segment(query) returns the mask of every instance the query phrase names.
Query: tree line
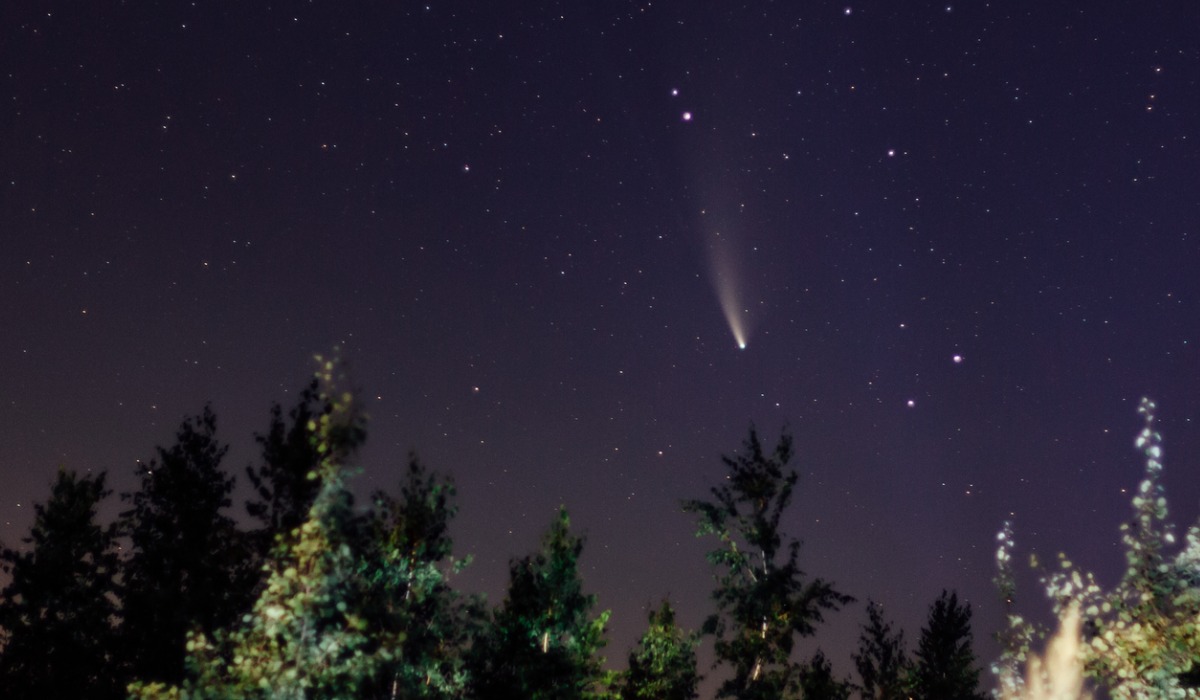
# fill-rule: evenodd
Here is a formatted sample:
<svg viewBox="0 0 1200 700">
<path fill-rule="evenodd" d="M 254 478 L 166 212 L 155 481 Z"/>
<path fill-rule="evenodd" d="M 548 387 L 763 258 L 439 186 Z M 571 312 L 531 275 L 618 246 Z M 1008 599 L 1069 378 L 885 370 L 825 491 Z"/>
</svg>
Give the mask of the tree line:
<svg viewBox="0 0 1200 700">
<path fill-rule="evenodd" d="M 450 528 L 457 511 L 455 482 L 410 456 L 393 492 L 376 491 L 365 506 L 356 505 L 348 485 L 354 454 L 366 438 L 366 421 L 352 394 L 340 390 L 337 360 L 321 359 L 321 370 L 289 412 L 274 404 L 266 432 L 254 436 L 262 457 L 244 471 L 252 491 L 241 520 L 232 516 L 234 484 L 211 407 L 182 422 L 170 447 L 157 447 L 155 459 L 137 465 L 137 490 L 119 495 L 125 507 L 112 523 L 98 522 L 98 506 L 112 495 L 103 472 L 88 476 L 60 469 L 21 549 L 0 547 L 0 562 L 10 581 L 0 594 L 0 689 L 5 698 L 189 698 L 343 698 L 525 700 L 683 700 L 699 697 L 698 645 L 712 639 L 719 697 L 741 700 L 851 698 L 959 700 L 982 698 L 972 645 L 971 606 L 946 590 L 934 601 L 911 656 L 879 605 L 868 601 L 852 679 L 837 677 L 823 652 L 798 661 L 794 644 L 817 633 L 826 616 L 856 602 L 832 582 L 807 575 L 799 566 L 800 541 L 780 527 L 798 480 L 788 433 L 769 451 L 752 428 L 741 449 L 722 460 L 729 473 L 706 497 L 681 503 L 713 546 L 707 557 L 714 572 L 713 609 L 700 630 L 681 629 L 668 599 L 656 605 L 623 670 L 612 670 L 603 655 L 609 611 L 596 611 L 596 596 L 586 592 L 578 564 L 585 543 L 561 508 L 534 553 L 510 560 L 507 594 L 497 606 L 455 590 L 451 579 L 470 562 L 454 557 Z"/>
</svg>

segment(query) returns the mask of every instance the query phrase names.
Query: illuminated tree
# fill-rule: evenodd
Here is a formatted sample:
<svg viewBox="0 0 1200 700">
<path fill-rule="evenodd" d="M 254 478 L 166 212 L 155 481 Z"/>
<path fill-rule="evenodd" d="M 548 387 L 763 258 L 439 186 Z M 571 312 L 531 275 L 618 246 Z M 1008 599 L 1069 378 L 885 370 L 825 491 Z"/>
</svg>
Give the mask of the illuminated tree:
<svg viewBox="0 0 1200 700">
<path fill-rule="evenodd" d="M 97 505 L 108 496 L 104 473 L 91 477 L 59 470 L 48 503 L 35 505 L 35 517 L 29 538 L 23 540 L 32 547 L 26 551 L 0 549 L 0 567 L 11 579 L 0 595 L 0 690 L 8 700 L 84 697 L 102 699 L 120 697 L 121 670 L 113 654 L 116 619 L 118 615 L 116 574 L 119 566 L 113 525 L 103 526 L 95 523 Z"/>
<path fill-rule="evenodd" d="M 774 700 L 796 696 L 803 667 L 791 658 L 795 638 L 812 636 L 825 611 L 832 611 L 853 600 L 820 578 L 808 580 L 798 564 L 800 541 L 785 535 L 779 526 L 799 476 L 787 466 L 792 456 L 792 438 L 784 432 L 772 455 L 765 454 L 753 428 L 744 444 L 745 453 L 722 458 L 730 473 L 720 485 L 711 489 L 712 501 L 686 501 L 683 509 L 699 516 L 698 536 L 713 535 L 720 545 L 707 556 L 716 569 L 717 587 L 713 594 L 718 610 L 705 623 L 705 632 L 716 635 L 715 649 L 718 662 L 730 666 L 734 674 L 719 687 L 718 697 L 745 700 Z"/>
<path fill-rule="evenodd" d="M 181 685 L 139 682 L 130 687 L 133 697 L 145 700 L 169 698 L 203 699 L 324 700 L 367 696 L 364 692 L 375 687 L 404 635 L 373 629 L 368 607 L 369 593 L 360 573 L 364 569 L 362 521 L 352 510 L 352 497 L 344 482 L 348 462 L 365 436 L 363 418 L 349 394 L 325 396 L 332 408 L 309 424 L 320 459 L 316 471 L 320 486 L 307 518 L 271 565 L 265 588 L 242 623 L 232 631 L 213 635 L 197 632 L 188 639 L 188 677 Z M 323 363 L 325 386 L 332 387 L 335 361 Z"/>
<path fill-rule="evenodd" d="M 659 609 L 650 611 L 648 628 L 641 638 L 637 647 L 629 654 L 628 667 L 623 675 L 619 694 L 620 700 L 690 700 L 698 697 L 697 688 L 700 678 L 697 672 L 695 650 L 699 640 L 698 635 L 684 632 L 675 624 L 674 611 L 665 599 Z"/>
<path fill-rule="evenodd" d="M 1114 699 L 1200 697 L 1200 523 L 1188 529 L 1183 547 L 1178 547 L 1162 483 L 1162 438 L 1154 427 L 1155 403 L 1145 398 L 1138 409 L 1146 424 L 1135 443 L 1145 456 L 1144 476 L 1132 500 L 1134 518 L 1120 527 L 1127 566 L 1119 583 L 1110 590 L 1103 590 L 1090 572 L 1081 571 L 1060 553 L 1057 570 L 1043 575 L 1043 583 L 1057 617 L 1064 618 L 1074 609 L 1082 615 L 1084 640 L 1081 652 L 1085 674 Z M 1031 641 L 1046 634 L 1015 613 L 1010 611 L 1006 651 L 994 668 L 1003 690 L 1016 697 L 1022 684 L 1018 666 L 1028 657 Z M 1014 542 L 1008 523 L 1000 535 L 997 583 L 1005 599 L 1011 601 L 1015 592 L 1011 565 Z"/>
<path fill-rule="evenodd" d="M 596 600 L 595 596 L 583 593 L 577 565 L 584 541 L 570 533 L 567 511 L 562 508 L 546 536 L 539 552 L 511 563 L 508 595 L 472 648 L 473 696 L 482 700 L 587 700 L 603 697 L 610 676 L 603 669 L 604 659 L 599 656 L 609 611 L 591 617 Z"/>
<path fill-rule="evenodd" d="M 465 599 L 449 587 L 447 579 L 467 564 L 451 559 L 452 542 L 448 527 L 457 510 L 453 503 L 455 488 L 451 480 L 429 472 L 413 455 L 406 470 L 398 500 L 380 490 L 374 494 L 374 510 L 369 519 L 367 560 L 362 574 L 367 586 L 369 608 L 373 624 L 380 626 L 387 639 L 401 640 L 386 663 L 382 691 L 385 696 L 408 698 L 460 698 L 465 690 L 467 676 L 463 657 L 481 613 L 479 604 Z"/>
</svg>

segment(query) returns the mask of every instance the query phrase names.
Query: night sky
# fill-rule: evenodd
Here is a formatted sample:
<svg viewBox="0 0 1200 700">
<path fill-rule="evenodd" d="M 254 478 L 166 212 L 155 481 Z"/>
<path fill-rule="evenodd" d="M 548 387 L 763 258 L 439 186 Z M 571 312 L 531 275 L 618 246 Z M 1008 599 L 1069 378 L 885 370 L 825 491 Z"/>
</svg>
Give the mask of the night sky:
<svg viewBox="0 0 1200 700">
<path fill-rule="evenodd" d="M 978 651 L 990 662 L 1003 616 L 992 585 L 995 532 L 1012 517 L 1020 554 L 1066 552 L 1111 584 L 1123 566 L 1117 531 L 1143 467 L 1133 445 L 1140 396 L 1157 399 L 1174 516 L 1190 524 L 1200 498 L 1200 189 L 1200 7 L 1192 2 L 542 2 L 315 2 L 3 3 L 0 27 L 0 540 L 17 545 L 58 468 L 107 471 L 117 492 L 134 488 L 134 461 L 171 442 L 179 422 L 211 400 L 236 473 L 256 458 L 251 435 L 266 428 L 272 401 L 290 405 L 315 369 L 311 356 L 340 344 L 372 417 L 358 491 L 395 485 L 409 449 L 460 484 L 455 553 L 476 558 L 458 585 L 502 599 L 509 558 L 530 552 L 562 503 L 586 538 L 584 582 L 613 613 L 607 656 L 619 666 L 645 624 L 645 608 L 669 593 L 688 627 L 710 612 L 711 574 L 679 499 L 705 496 L 753 423 L 771 446 L 784 427 L 795 435 L 800 482 L 786 528 L 805 541 L 800 563 L 861 601 L 829 619 L 816 638 L 844 677 L 868 596 L 915 639 L 930 603 L 947 587 L 973 603 Z M 1031 614 L 1048 607 L 1029 576 L 1022 605 Z"/>
</svg>

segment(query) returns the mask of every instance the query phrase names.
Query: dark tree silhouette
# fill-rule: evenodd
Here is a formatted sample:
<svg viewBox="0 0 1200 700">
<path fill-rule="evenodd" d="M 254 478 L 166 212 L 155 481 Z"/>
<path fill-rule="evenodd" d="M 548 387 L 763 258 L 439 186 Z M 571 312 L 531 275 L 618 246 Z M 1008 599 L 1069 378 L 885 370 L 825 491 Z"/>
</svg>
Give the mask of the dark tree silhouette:
<svg viewBox="0 0 1200 700">
<path fill-rule="evenodd" d="M 811 660 L 802 670 L 800 677 L 800 697 L 804 700 L 848 700 L 853 686 L 848 682 L 834 679 L 831 664 L 819 648 Z"/>
<path fill-rule="evenodd" d="M 796 695 L 803 667 L 791 658 L 795 638 L 812 636 L 825 611 L 836 610 L 854 599 L 835 590 L 832 584 L 819 578 L 808 580 L 798 564 L 800 541 L 783 535 L 779 523 L 790 502 L 799 475 L 787 467 L 792 455 L 792 438 L 785 432 L 771 455 L 765 454 L 755 431 L 751 429 L 742 454 L 722 457 L 730 472 L 722 484 L 711 489 L 712 501 L 684 501 L 683 508 L 699 517 L 698 535 L 714 535 L 720 546 L 709 552 L 708 559 L 717 568 L 717 587 L 713 595 L 718 611 L 705 623 L 705 631 L 715 635 L 716 660 L 731 667 L 733 675 L 721 684 L 717 697 L 744 700 L 775 700 Z"/>
<path fill-rule="evenodd" d="M 126 657 L 136 678 L 176 683 L 183 677 L 186 634 L 194 627 L 209 633 L 226 626 L 246 612 L 257 573 L 249 566 L 254 560 L 247 540 L 226 514 L 235 480 L 221 470 L 221 462 L 227 450 L 216 438 L 216 418 L 208 405 L 201 415 L 185 420 L 178 431 L 175 444 L 169 448 L 158 447 L 158 457 L 148 465 L 140 463 L 137 471 L 142 487 L 135 493 L 122 495 L 133 506 L 122 514 L 122 530 L 129 538 L 133 550 L 125 568 L 124 644 Z"/>
<path fill-rule="evenodd" d="M 607 678 L 599 652 L 604 644 L 603 638 L 608 611 L 592 617 L 595 596 L 583 593 L 578 567 L 584 541 L 570 533 L 568 512 L 562 509 L 544 539 L 540 552 L 510 563 L 510 582 L 507 597 L 472 649 L 473 695 L 481 700 L 580 700 L 600 698 Z"/>
<path fill-rule="evenodd" d="M 871 700 L 907 700 L 911 666 L 904 650 L 903 631 L 892 632 L 891 625 L 884 621 L 881 606 L 871 601 L 867 602 L 868 622 L 862 627 L 857 654 L 852 655 L 859 675 L 858 689 L 863 698 Z"/>
<path fill-rule="evenodd" d="M 921 631 L 913 674 L 914 695 L 925 700 L 981 700 L 987 696 L 979 692 L 979 670 L 974 666 L 975 660 L 970 623 L 972 612 L 969 604 L 960 604 L 956 594 L 944 591 L 931 607 L 927 624 Z"/>
<path fill-rule="evenodd" d="M 247 466 L 246 473 L 255 496 L 246 502 L 247 513 L 259 523 L 258 542 L 261 555 L 265 558 L 278 536 L 287 536 L 304 522 L 320 487 L 316 472 L 320 459 L 313 437 L 313 421 L 330 411 L 330 403 L 322 399 L 315 378 L 301 393 L 298 401 L 284 420 L 282 407 L 277 403 L 272 406 L 270 424 L 266 433 L 256 434 L 255 439 L 261 450 L 261 463 L 257 466 Z"/>
<path fill-rule="evenodd" d="M 97 505 L 109 495 L 103 473 L 92 477 L 59 470 L 48 503 L 35 505 L 35 516 L 30 536 L 23 541 L 32 546 L 26 551 L 0 549 L 0 567 L 12 578 L 0 594 L 0 693 L 9 700 L 60 698 L 94 698 L 100 700 L 122 697 L 124 676 L 111 654 L 114 646 L 118 591 L 115 579 L 120 563 L 116 553 L 115 527 L 96 524 Z"/>
<path fill-rule="evenodd" d="M 659 608 L 650 612 L 648 628 L 641 638 L 637 647 L 630 653 L 627 669 L 623 675 L 619 696 L 621 700 L 690 700 L 698 697 L 697 687 L 701 678 L 697 672 L 696 647 L 700 638 L 694 633 L 686 633 L 675 624 L 674 611 L 665 599 Z"/>
</svg>

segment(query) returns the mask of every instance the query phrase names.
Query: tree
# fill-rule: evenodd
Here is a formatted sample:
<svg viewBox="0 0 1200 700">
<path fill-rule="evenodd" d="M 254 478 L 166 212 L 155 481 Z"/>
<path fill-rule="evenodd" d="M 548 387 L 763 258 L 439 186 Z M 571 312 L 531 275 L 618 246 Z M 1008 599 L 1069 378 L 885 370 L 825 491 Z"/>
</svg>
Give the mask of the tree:
<svg viewBox="0 0 1200 700">
<path fill-rule="evenodd" d="M 882 606 L 872 601 L 867 602 L 868 622 L 862 628 L 857 652 L 853 657 L 860 681 L 857 687 L 863 698 L 873 700 L 907 700 L 910 665 L 904 649 L 903 630 L 892 634 L 891 625 L 883 621 Z"/>
<path fill-rule="evenodd" d="M 369 689 L 378 687 L 383 671 L 404 634 L 389 633 L 371 625 L 367 585 L 359 574 L 364 570 L 363 521 L 352 511 L 353 500 L 344 480 L 348 462 L 366 435 L 362 416 L 348 393 L 330 399 L 331 410 L 310 423 L 321 459 L 316 470 L 319 490 L 306 520 L 271 563 L 267 584 L 250 612 L 233 631 L 210 635 L 198 630 L 188 641 L 188 677 L 180 686 L 153 682 L 131 685 L 132 696 L 141 700 L 179 699 L 329 700 L 368 696 Z M 336 362 L 322 360 L 323 378 L 331 396 Z"/>
<path fill-rule="evenodd" d="M 266 434 L 256 434 L 255 439 L 261 450 L 261 462 L 258 467 L 248 466 L 245 470 L 256 498 L 246 502 L 247 513 L 260 524 L 258 547 L 263 558 L 267 556 L 277 537 L 289 535 L 305 521 L 320 487 L 315 471 L 320 461 L 309 423 L 332 410 L 328 403 L 321 400 L 318 383 L 315 379 L 301 392 L 299 400 L 284 419 L 281 406 L 277 403 L 272 406 L 270 424 Z"/>
<path fill-rule="evenodd" d="M 699 639 L 695 633 L 686 633 L 675 624 L 675 612 L 665 599 L 659 608 L 650 612 L 648 629 L 641 638 L 637 647 L 629 655 L 628 666 L 623 676 L 619 696 L 621 700 L 690 700 L 698 697 L 697 688 L 700 678 L 696 669 L 696 649 Z"/>
<path fill-rule="evenodd" d="M 137 473 L 142 487 L 135 493 L 122 495 L 133 506 L 121 515 L 121 529 L 130 539 L 133 551 L 125 566 L 124 631 L 125 653 L 136 678 L 180 682 L 184 672 L 185 639 L 193 626 L 211 634 L 241 616 L 247 609 L 256 574 L 249 564 L 254 561 L 247 540 L 224 511 L 230 506 L 234 480 L 220 469 L 227 450 L 216 438 L 216 417 L 207 405 L 201 415 L 184 420 L 171 448 L 158 447 L 158 457 L 147 466 L 139 462 Z"/>
<path fill-rule="evenodd" d="M 449 525 L 458 508 L 452 504 L 456 491 L 452 481 L 429 471 L 412 455 L 397 499 L 380 490 L 374 494 L 374 509 L 368 520 L 369 544 L 363 573 L 372 617 L 391 638 L 404 638 L 388 662 L 385 677 L 387 695 L 409 699 L 461 697 L 467 683 L 463 656 L 480 615 L 480 605 L 465 599 L 448 586 L 447 577 L 462 570 L 466 563 L 452 560 Z"/>
<path fill-rule="evenodd" d="M 23 541 L 32 546 L 28 551 L 0 549 L 0 565 L 11 580 L 0 594 L 0 686 L 6 699 L 40 698 L 120 698 L 122 676 L 112 655 L 118 613 L 116 575 L 120 564 L 116 551 L 115 526 L 96 524 L 96 508 L 108 495 L 104 472 L 92 477 L 59 470 L 48 503 L 35 505 L 35 516 L 30 536 Z"/>
<path fill-rule="evenodd" d="M 594 595 L 584 594 L 578 568 L 584 540 L 571 534 L 569 517 L 565 509 L 561 509 L 537 553 L 511 563 L 508 594 L 489 625 L 481 634 L 472 650 L 473 695 L 482 700 L 580 700 L 601 698 L 609 678 L 603 669 L 604 660 L 599 656 L 609 612 L 591 615 L 596 599 Z"/>
<path fill-rule="evenodd" d="M 812 636 L 825 611 L 837 610 L 854 599 L 835 590 L 832 584 L 818 578 L 809 581 L 798 565 L 800 541 L 785 535 L 779 526 L 799 476 L 786 466 L 792 457 L 792 438 L 784 432 L 771 456 L 765 454 L 753 427 L 744 443 L 745 454 L 722 457 L 730 472 L 722 484 L 711 489 L 712 501 L 685 501 L 683 510 L 698 515 L 698 536 L 714 535 L 720 545 L 707 556 L 716 569 L 717 587 L 713 594 L 718 611 L 705 622 L 705 632 L 715 635 L 716 660 L 732 667 L 733 675 L 721 684 L 717 697 L 748 700 L 790 698 L 798 691 L 802 666 L 790 658 L 796 637 Z"/>
<path fill-rule="evenodd" d="M 846 681 L 840 681 L 834 678 L 831 665 L 819 648 L 806 667 L 802 669 L 800 676 L 800 696 L 805 700 L 848 700 L 852 690 L 852 685 Z"/>
<path fill-rule="evenodd" d="M 982 700 L 985 696 L 978 691 L 979 671 L 975 666 L 970 620 L 972 615 L 969 603 L 960 604 L 956 593 L 944 591 L 931 607 L 926 628 L 922 628 L 913 671 L 913 688 L 915 696 L 927 700 Z"/>
<path fill-rule="evenodd" d="M 1062 620 L 1075 613 L 1082 617 L 1083 642 L 1080 652 L 1085 674 L 1114 699 L 1193 697 L 1200 693 L 1200 564 L 1200 522 L 1189 528 L 1182 548 L 1177 541 L 1173 524 L 1168 519 L 1168 504 L 1163 486 L 1162 435 L 1154 428 L 1156 405 L 1143 397 L 1138 410 L 1145 424 L 1135 443 L 1145 458 L 1143 477 L 1132 499 L 1133 518 L 1121 526 L 1121 540 L 1125 553 L 1126 567 L 1120 581 L 1109 590 L 1102 589 L 1091 572 L 1081 571 L 1063 554 L 1059 554 L 1056 571 L 1043 574 L 1042 581 L 1055 613 Z M 1032 641 L 1046 634 L 1010 609 L 1016 593 L 1011 559 L 1015 545 L 1011 525 L 1006 523 L 999 537 L 997 586 L 1010 608 L 1005 651 L 993 669 L 1003 690 L 1011 696 L 1020 695 L 1023 683 L 1018 668 L 1029 655 Z"/>
</svg>

